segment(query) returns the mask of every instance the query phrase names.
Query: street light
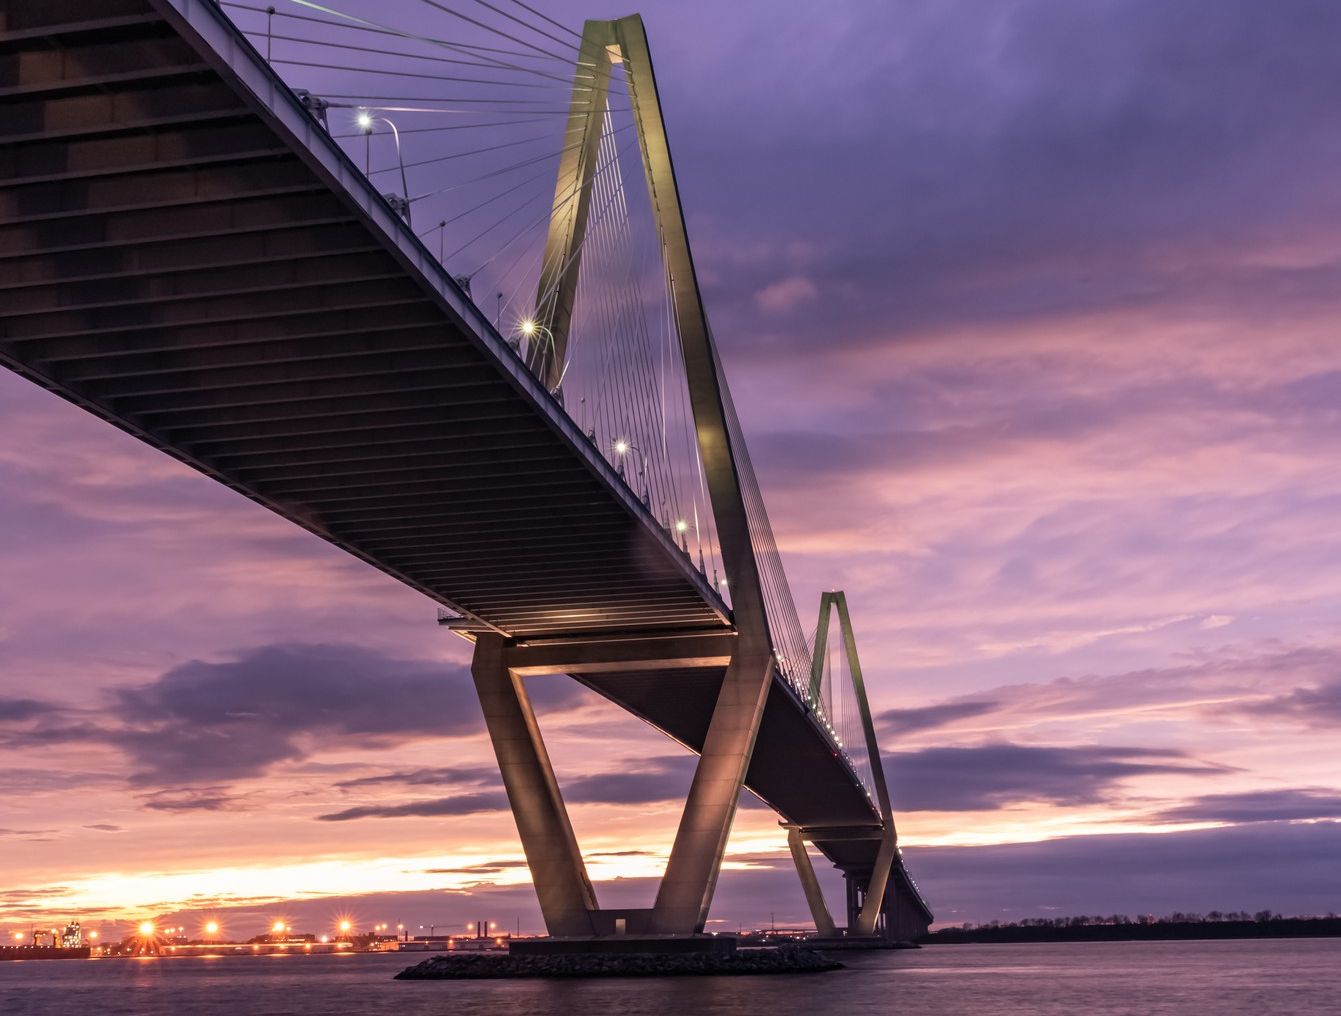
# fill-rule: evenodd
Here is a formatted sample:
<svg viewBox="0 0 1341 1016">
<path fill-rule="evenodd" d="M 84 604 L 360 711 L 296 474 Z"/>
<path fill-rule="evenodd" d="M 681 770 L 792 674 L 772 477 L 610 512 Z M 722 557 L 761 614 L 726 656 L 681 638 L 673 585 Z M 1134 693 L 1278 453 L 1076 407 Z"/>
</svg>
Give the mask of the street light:
<svg viewBox="0 0 1341 1016">
<path fill-rule="evenodd" d="M 547 342 L 552 346 L 553 342 L 552 332 L 533 317 L 527 316 L 518 321 L 515 328 L 514 336 L 510 343 L 520 353 L 521 340 L 525 339 L 529 345 L 542 341 Z"/>
<path fill-rule="evenodd" d="M 393 135 L 402 183 L 402 195 L 390 193 L 382 195 L 398 214 L 402 216 L 408 224 L 411 220 L 409 191 L 398 128 L 388 117 L 374 116 L 368 109 L 359 109 L 356 114 L 356 125 L 365 137 L 365 177 L 371 177 L 370 163 L 371 137 L 375 131 L 377 122 L 384 123 L 389 127 Z"/>
<path fill-rule="evenodd" d="M 212 936 L 218 934 L 220 927 L 219 923 L 215 920 L 211 920 L 206 923 L 205 928 L 206 934 Z"/>
<path fill-rule="evenodd" d="M 642 492 L 641 496 L 645 507 L 650 507 L 650 494 L 647 483 L 647 457 L 636 445 L 624 438 L 617 438 L 613 445 L 613 450 L 621 458 L 631 450 L 638 453 L 640 460 L 639 476 L 641 481 Z M 619 467 L 620 475 L 624 476 L 624 471 L 622 461 Z"/>
<path fill-rule="evenodd" d="M 360 109 L 356 115 L 356 124 L 365 137 L 365 177 L 370 174 L 370 140 L 374 125 L 374 118 L 366 109 Z"/>
<path fill-rule="evenodd" d="M 682 518 L 676 520 L 674 524 L 674 532 L 679 536 L 680 540 L 681 548 L 687 556 L 689 553 L 687 542 L 687 533 L 690 527 L 687 520 Z"/>
</svg>

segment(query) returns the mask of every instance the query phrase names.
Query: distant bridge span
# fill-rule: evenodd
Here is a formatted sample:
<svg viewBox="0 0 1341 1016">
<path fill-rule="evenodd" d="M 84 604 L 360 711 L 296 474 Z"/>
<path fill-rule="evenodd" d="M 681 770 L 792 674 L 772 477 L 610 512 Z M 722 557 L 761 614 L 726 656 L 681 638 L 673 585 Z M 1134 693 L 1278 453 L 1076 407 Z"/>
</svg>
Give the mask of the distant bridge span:
<svg viewBox="0 0 1341 1016">
<path fill-rule="evenodd" d="M 719 390 L 720 370 L 699 298 L 640 21 L 589 22 L 582 46 L 618 53 L 639 93 L 639 130 L 676 289 L 681 338 L 731 604 L 552 394 L 555 356 L 524 356 L 506 340 L 216 5 L 208 0 L 0 0 L 0 363 L 421 591 L 455 615 L 448 624 L 476 641 L 475 679 L 551 934 L 689 934 L 702 930 L 741 785 L 783 817 L 818 926 L 828 921 L 803 844 L 809 840 L 848 877 L 848 932 L 914 938 L 932 918 L 901 863 L 882 780 L 867 787 L 825 721 L 812 686 L 778 668 L 741 495 L 739 461 Z M 521 682 L 526 674 L 565 672 L 703 755 L 655 908 L 612 912 L 597 906 Z M 866 716 L 872 769 L 881 768 Z"/>
</svg>

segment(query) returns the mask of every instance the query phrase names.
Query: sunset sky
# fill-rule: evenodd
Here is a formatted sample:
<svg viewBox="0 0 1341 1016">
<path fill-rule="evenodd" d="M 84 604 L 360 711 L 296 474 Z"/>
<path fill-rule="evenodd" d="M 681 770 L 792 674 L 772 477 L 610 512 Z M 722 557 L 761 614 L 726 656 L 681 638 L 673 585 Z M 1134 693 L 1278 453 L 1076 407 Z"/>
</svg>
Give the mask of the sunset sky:
<svg viewBox="0 0 1341 1016">
<path fill-rule="evenodd" d="M 1341 348 L 1334 337 L 1341 312 L 1341 6 L 1314 0 L 1011 0 L 841 0 L 820 6 L 690 1 L 644 8 L 701 282 L 806 627 L 825 588 L 846 589 L 877 717 L 906 859 L 941 923 L 1080 913 L 1269 908 L 1293 914 L 1341 909 Z M 223 912 L 226 927 L 253 934 L 275 915 L 315 930 L 335 914 L 440 926 L 482 917 L 539 931 L 539 915 L 468 675 L 469 644 L 435 626 L 433 603 L 250 502 L 7 372 L 0 401 L 0 931 L 67 916 L 98 922 Z M 538 693 L 543 728 L 602 903 L 649 906 L 693 768 L 682 748 L 563 678 Z M 776 816 L 754 804 L 738 816 L 710 927 L 809 923 Z M 543 8 L 569 24 L 628 11 L 566 3 Z"/>
</svg>

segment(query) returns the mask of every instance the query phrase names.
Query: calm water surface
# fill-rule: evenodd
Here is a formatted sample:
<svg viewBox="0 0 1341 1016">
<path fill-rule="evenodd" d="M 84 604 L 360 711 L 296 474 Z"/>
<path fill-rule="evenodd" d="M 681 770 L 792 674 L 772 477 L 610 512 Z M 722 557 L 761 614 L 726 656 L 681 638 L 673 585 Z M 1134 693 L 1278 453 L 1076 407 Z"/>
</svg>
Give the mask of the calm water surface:
<svg viewBox="0 0 1341 1016">
<path fill-rule="evenodd" d="M 915 951 L 845 955 L 849 969 L 831 974 L 769 977 L 636 979 L 585 981 L 395 982 L 390 976 L 408 964 L 406 956 L 370 954 L 354 955 L 0 962 L 0 1013 L 33 1016 L 100 1014 L 132 1016 L 290 1016 L 294 1014 L 536 1014 L 540 1016 L 726 1014 L 914 1014 L 1163 1014 L 1333 1016 L 1341 1012 L 1341 940 L 987 945 L 942 945 Z"/>
</svg>

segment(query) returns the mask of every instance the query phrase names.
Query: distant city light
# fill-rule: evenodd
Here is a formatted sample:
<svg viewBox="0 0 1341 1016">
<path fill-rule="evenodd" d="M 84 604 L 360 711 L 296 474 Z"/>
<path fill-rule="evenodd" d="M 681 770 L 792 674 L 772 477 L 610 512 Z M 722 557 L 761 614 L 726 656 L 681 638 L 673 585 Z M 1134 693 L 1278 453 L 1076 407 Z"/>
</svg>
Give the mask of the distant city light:
<svg viewBox="0 0 1341 1016">
<path fill-rule="evenodd" d="M 149 937 L 155 933 L 155 925 L 150 921 L 143 921 L 138 926 L 138 930 L 141 936 Z"/>
<path fill-rule="evenodd" d="M 339 921 L 339 930 L 344 933 L 348 933 L 352 927 L 352 922 L 347 919 Z"/>
<path fill-rule="evenodd" d="M 210 935 L 214 935 L 218 933 L 220 929 L 220 925 L 217 921 L 211 920 L 206 923 L 205 928 L 205 932 Z"/>
<path fill-rule="evenodd" d="M 272 928 L 272 932 L 277 934 L 285 932 L 287 926 L 281 921 L 276 921 Z"/>
<path fill-rule="evenodd" d="M 22 932 L 15 932 L 13 936 L 15 941 L 21 941 L 25 938 L 25 934 Z"/>
<path fill-rule="evenodd" d="M 100 934 L 97 930 L 93 930 L 88 933 L 91 940 L 96 940 L 99 938 Z"/>
</svg>

